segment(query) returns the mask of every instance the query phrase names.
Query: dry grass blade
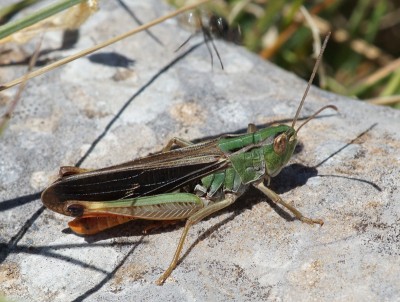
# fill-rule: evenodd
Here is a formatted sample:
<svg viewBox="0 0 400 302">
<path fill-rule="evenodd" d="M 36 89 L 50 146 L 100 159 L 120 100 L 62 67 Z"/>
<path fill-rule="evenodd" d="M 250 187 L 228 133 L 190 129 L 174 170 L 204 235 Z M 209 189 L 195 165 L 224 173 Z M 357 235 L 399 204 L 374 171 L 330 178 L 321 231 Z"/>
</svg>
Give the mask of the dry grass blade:
<svg viewBox="0 0 400 302">
<path fill-rule="evenodd" d="M 371 104 L 380 105 L 386 105 L 386 106 L 398 104 L 400 103 L 400 95 L 395 95 L 391 96 L 384 96 L 371 99 L 367 99 L 366 101 Z"/>
<path fill-rule="evenodd" d="M 384 78 L 393 72 L 400 68 L 400 58 L 390 62 L 391 63 L 379 69 L 375 72 L 368 76 L 369 77 L 364 78 L 362 82 L 358 83 L 360 85 L 371 85 Z"/>
</svg>

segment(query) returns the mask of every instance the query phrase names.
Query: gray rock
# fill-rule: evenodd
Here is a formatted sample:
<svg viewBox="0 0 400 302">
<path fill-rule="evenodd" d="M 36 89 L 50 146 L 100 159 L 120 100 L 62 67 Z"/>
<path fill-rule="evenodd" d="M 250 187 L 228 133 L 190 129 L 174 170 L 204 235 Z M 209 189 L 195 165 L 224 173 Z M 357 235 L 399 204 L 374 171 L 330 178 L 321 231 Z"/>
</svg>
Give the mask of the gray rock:
<svg viewBox="0 0 400 302">
<path fill-rule="evenodd" d="M 38 193 L 54 180 L 61 165 L 74 165 L 84 157 L 81 167 L 98 168 L 127 161 L 159 150 L 174 136 L 196 140 L 232 132 L 244 132 L 249 122 L 262 126 L 272 121 L 292 118 L 306 86 L 305 82 L 237 46 L 216 41 L 225 67 L 222 71 L 216 62 L 212 68 L 206 47 L 202 45 L 190 51 L 192 46 L 201 41 L 200 36 L 177 54 L 173 51 L 190 35 L 173 19 L 151 29 L 164 45 L 157 44 L 147 33 L 141 33 L 98 52 L 97 57 L 83 58 L 29 82 L 22 99 L 7 129 L 0 139 L 0 293 L 17 301 L 65 301 L 84 298 L 88 301 L 173 300 L 219 301 L 282 300 L 356 301 L 365 300 L 394 301 L 400 296 L 400 226 L 399 222 L 400 140 L 400 112 L 388 108 L 372 106 L 312 87 L 301 115 L 308 116 L 324 105 L 333 104 L 339 108 L 339 114 L 326 111 L 300 131 L 301 149 L 270 186 L 286 200 L 293 203 L 304 215 L 324 219 L 322 228 L 303 224 L 275 206 L 262 194 L 251 190 L 230 207 L 195 225 L 190 231 L 181 262 L 162 288 L 153 283 L 168 266 L 182 230 L 182 224 L 142 235 L 145 223 L 133 222 L 94 236 L 80 237 L 68 231 L 67 222 L 71 219 L 42 208 Z M 136 26 L 134 20 L 115 2 L 104 2 L 100 11 L 82 26 L 76 49 L 51 52 L 48 57 L 65 56 Z M 137 1 L 128 3 L 132 10 L 146 22 L 171 10 L 156 1 Z M 2 84 L 23 74 L 25 66 L 3 66 L 0 78 Z M 51 33 L 46 36 L 42 49 L 57 48 L 61 42 L 60 33 Z M 2 99 L 9 101 L 16 89 L 1 92 Z M 36 46 L 33 40 L 23 48 L 30 51 Z"/>
</svg>

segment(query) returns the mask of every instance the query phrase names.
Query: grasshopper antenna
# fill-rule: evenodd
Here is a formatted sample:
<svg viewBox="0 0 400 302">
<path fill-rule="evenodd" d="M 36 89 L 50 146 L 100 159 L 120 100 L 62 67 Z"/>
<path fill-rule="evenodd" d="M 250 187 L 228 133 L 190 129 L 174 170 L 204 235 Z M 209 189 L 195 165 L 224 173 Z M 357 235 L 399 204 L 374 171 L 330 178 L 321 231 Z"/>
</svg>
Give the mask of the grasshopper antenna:
<svg viewBox="0 0 400 302">
<path fill-rule="evenodd" d="M 317 71 L 323 54 L 331 34 L 331 32 L 329 32 L 325 38 L 321 49 L 314 66 L 312 74 L 308 82 L 307 88 L 306 89 L 304 93 L 299 106 L 296 113 L 292 123 L 292 128 L 294 128 L 294 127 L 299 115 L 302 108 L 307 95 L 312 83 Z"/>
</svg>

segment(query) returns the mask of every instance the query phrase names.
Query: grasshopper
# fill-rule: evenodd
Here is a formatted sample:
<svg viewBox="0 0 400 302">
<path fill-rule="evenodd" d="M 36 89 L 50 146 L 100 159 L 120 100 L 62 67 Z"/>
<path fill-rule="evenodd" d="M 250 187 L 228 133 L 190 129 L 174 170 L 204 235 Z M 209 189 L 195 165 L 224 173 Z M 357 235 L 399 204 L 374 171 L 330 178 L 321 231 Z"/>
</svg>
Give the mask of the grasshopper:
<svg viewBox="0 0 400 302">
<path fill-rule="evenodd" d="M 56 212 L 76 218 L 68 224 L 74 232 L 85 235 L 92 234 L 133 219 L 139 219 L 161 221 L 176 221 L 187 219 L 173 258 L 168 268 L 157 281 L 160 286 L 169 277 L 177 264 L 190 227 L 210 215 L 234 203 L 251 184 L 274 202 L 284 207 L 303 223 L 323 225 L 323 220 L 306 217 L 293 206 L 285 201 L 268 187 L 271 178 L 277 175 L 288 162 L 292 155 L 297 143 L 297 135 L 300 129 L 322 111 L 328 108 L 338 110 L 334 105 L 325 106 L 308 118 L 295 130 L 295 125 L 327 43 L 327 36 L 291 126 L 282 124 L 258 130 L 254 124 L 249 124 L 247 133 L 240 135 L 228 135 L 195 144 L 179 138 L 172 138 L 161 152 L 118 165 L 96 170 L 88 170 L 75 167 L 60 167 L 59 178 L 43 192 L 41 198 L 46 207 Z"/>
</svg>

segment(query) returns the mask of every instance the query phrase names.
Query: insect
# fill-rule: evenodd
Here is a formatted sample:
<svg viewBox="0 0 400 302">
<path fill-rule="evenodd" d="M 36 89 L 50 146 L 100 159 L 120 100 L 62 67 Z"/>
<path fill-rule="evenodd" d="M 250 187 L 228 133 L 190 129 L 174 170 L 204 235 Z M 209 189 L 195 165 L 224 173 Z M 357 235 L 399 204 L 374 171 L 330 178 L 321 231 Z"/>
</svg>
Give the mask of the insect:
<svg viewBox="0 0 400 302">
<path fill-rule="evenodd" d="M 200 32 L 203 34 L 203 38 L 206 45 L 211 58 L 211 65 L 213 65 L 213 60 L 214 60 L 211 48 L 210 49 L 209 43 L 211 44 L 217 56 L 220 63 L 222 70 L 224 67 L 220 55 L 215 44 L 214 43 L 213 38 L 222 39 L 226 41 L 235 43 L 240 45 L 241 41 L 241 31 L 239 26 L 233 27 L 229 25 L 226 19 L 221 16 L 211 13 L 208 14 L 203 11 L 197 10 L 189 13 L 187 18 L 187 22 L 190 26 L 194 28 L 196 32 L 188 37 L 178 48 L 176 51 L 179 51 L 183 46 L 187 44 L 194 35 Z"/>
<path fill-rule="evenodd" d="M 257 130 L 254 124 L 249 124 L 247 134 L 239 135 L 226 135 L 219 138 L 195 144 L 179 138 L 173 138 L 161 152 L 118 165 L 97 170 L 88 170 L 75 167 L 61 167 L 59 178 L 43 192 L 41 198 L 46 207 L 56 212 L 76 218 L 68 224 L 72 230 L 83 235 L 92 234 L 133 219 L 140 219 L 162 221 L 174 221 L 186 219 L 186 223 L 169 267 L 157 281 L 159 285 L 163 284 L 177 265 L 184 243 L 191 226 L 208 216 L 232 204 L 251 185 L 258 189 L 274 202 L 286 208 L 298 219 L 305 223 L 323 225 L 323 220 L 309 218 L 300 213 L 295 207 L 285 201 L 268 187 L 270 179 L 278 174 L 291 158 L 297 142 L 297 135 L 300 129 L 322 111 L 328 108 L 338 110 L 334 105 L 325 106 L 308 118 L 295 130 L 295 125 L 327 43 L 328 36 L 325 40 L 312 74 L 291 126 L 282 124 Z M 173 149 L 174 144 L 179 147 Z"/>
</svg>

